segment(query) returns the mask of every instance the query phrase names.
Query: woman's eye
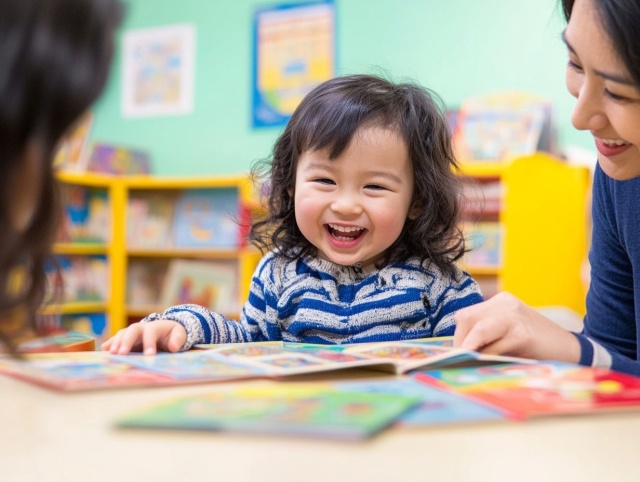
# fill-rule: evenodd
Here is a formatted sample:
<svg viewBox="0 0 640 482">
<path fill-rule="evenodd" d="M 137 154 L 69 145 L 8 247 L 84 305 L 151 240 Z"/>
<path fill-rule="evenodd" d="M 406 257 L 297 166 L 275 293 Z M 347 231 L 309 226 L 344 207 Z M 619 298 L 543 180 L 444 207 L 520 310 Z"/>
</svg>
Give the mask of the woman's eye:
<svg viewBox="0 0 640 482">
<path fill-rule="evenodd" d="M 582 67 L 570 59 L 569 59 L 567 63 L 567 67 L 578 72 L 582 72 Z"/>
<path fill-rule="evenodd" d="M 612 92 L 607 89 L 605 89 L 605 95 L 613 100 L 618 101 L 625 102 L 623 101 L 628 101 L 631 100 L 626 97 L 618 95 Z"/>
</svg>

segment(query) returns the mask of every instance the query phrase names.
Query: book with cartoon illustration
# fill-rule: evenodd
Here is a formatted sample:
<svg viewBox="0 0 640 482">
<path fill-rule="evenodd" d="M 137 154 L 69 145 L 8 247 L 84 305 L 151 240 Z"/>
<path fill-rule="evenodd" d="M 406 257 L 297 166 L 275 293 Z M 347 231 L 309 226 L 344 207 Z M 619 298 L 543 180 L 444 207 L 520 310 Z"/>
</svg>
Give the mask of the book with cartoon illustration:
<svg viewBox="0 0 640 482">
<path fill-rule="evenodd" d="M 463 395 L 422 383 L 413 377 L 397 377 L 389 379 L 360 380 L 334 383 L 335 388 L 364 392 L 397 394 L 415 396 L 421 401 L 410 410 L 404 413 L 394 422 L 394 426 L 405 428 L 412 428 L 453 424 L 489 423 L 510 421 L 510 413 L 499 408 L 472 399 Z"/>
<path fill-rule="evenodd" d="M 547 361 L 531 364 L 510 364 L 419 372 L 412 375 L 415 379 L 430 386 L 448 390 L 452 392 L 502 410 L 512 418 L 526 419 L 533 416 L 586 413 L 610 410 L 633 409 L 640 410 L 640 378 L 601 368 L 582 366 L 558 362 Z"/>
<path fill-rule="evenodd" d="M 362 391 L 325 384 L 299 384 L 271 386 L 244 387 L 188 396 L 145 407 L 122 417 L 116 422 L 119 428 L 139 428 L 214 431 L 230 431 L 246 433 L 259 433 L 272 435 L 307 436 L 343 440 L 361 440 L 375 435 L 421 401 L 416 395 Z"/>
<path fill-rule="evenodd" d="M 369 368 L 398 374 L 421 368 L 475 363 L 524 361 L 514 358 L 484 355 L 451 347 L 451 338 L 345 345 L 319 345 L 276 342 L 231 344 L 219 345 L 214 348 L 177 353 L 161 353 L 151 356 L 138 354 L 124 355 L 113 355 L 103 352 L 81 354 L 26 356 L 22 361 L 6 358 L 0 359 L 0 372 L 12 376 L 62 390 L 80 390 L 138 385 L 157 385 L 212 382 L 261 377 L 274 378 L 355 368 Z"/>
</svg>

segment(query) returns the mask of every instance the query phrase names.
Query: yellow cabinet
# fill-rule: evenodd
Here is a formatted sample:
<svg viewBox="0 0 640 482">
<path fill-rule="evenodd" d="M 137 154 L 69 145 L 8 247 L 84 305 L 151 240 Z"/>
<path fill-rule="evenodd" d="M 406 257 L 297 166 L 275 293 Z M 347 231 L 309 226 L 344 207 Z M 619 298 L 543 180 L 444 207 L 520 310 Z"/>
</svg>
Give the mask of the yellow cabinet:
<svg viewBox="0 0 640 482">
<path fill-rule="evenodd" d="M 466 264 L 465 268 L 485 286 L 494 286 L 488 291 L 509 291 L 532 306 L 566 306 L 581 314 L 585 312 L 586 286 L 581 274 L 587 255 L 588 243 L 587 200 L 590 187 L 590 174 L 586 167 L 570 165 L 552 156 L 541 153 L 502 162 L 462 162 L 462 172 L 480 182 L 497 181 L 500 185 L 500 206 L 493 220 L 498 227 L 499 251 L 497 263 L 484 265 Z"/>
</svg>

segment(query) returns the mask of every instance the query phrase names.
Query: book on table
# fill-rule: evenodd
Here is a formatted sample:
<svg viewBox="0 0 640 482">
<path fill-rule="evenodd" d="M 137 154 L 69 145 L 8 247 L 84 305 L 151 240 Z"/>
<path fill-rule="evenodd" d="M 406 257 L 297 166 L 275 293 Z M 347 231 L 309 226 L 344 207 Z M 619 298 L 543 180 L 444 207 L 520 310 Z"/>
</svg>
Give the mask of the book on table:
<svg viewBox="0 0 640 482">
<path fill-rule="evenodd" d="M 112 355 L 106 352 L 92 352 L 57 355 L 44 354 L 28 356 L 21 360 L 0 358 L 0 373 L 56 389 L 69 391 L 147 385 L 161 385 L 212 382 L 253 378 L 274 378 L 355 368 L 368 368 L 398 374 L 421 368 L 469 364 L 523 361 L 515 358 L 485 355 L 452 347 L 451 338 L 342 345 L 325 345 L 272 342 L 217 345 L 213 348 L 196 350 L 180 353 L 165 353 L 149 356 L 139 354 L 123 355 Z"/>
<path fill-rule="evenodd" d="M 310 436 L 342 440 L 360 440 L 374 435 L 391 424 L 404 413 L 420 402 L 420 398 L 415 395 L 361 391 L 325 384 L 295 384 L 271 386 L 250 386 L 181 397 L 144 407 L 121 417 L 115 424 L 122 428 L 172 429 L 207 431 L 227 431 L 295 436 Z"/>
<path fill-rule="evenodd" d="M 524 419 L 537 416 L 576 414 L 618 410 L 640 410 L 640 378 L 602 368 L 583 366 L 552 361 L 542 361 L 537 363 L 497 365 L 417 372 L 412 375 L 415 379 L 430 386 L 448 391 L 502 410 L 512 418 Z"/>
</svg>

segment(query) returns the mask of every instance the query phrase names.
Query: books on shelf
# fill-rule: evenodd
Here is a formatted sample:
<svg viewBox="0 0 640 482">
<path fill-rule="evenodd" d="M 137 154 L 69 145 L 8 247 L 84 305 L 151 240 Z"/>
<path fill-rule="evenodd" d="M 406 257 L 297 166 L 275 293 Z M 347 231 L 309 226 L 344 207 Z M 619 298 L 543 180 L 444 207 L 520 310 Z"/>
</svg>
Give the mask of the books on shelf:
<svg viewBox="0 0 640 482">
<path fill-rule="evenodd" d="M 224 431 L 278 435 L 310 436 L 341 440 L 361 440 L 375 435 L 421 400 L 414 395 L 362 391 L 326 384 L 308 384 L 271 387 L 244 387 L 229 391 L 221 391 L 184 397 L 145 407 L 122 417 L 117 422 L 117 427 L 124 428 L 178 429 L 189 430 Z"/>
<path fill-rule="evenodd" d="M 177 195 L 172 193 L 139 191 L 131 194 L 127 207 L 127 247 L 132 248 L 237 248 L 245 245 L 246 231 L 252 211 L 240 202 L 238 190 L 233 188 L 210 189 L 189 189 Z"/>
<path fill-rule="evenodd" d="M 165 260 L 141 259 L 132 259 L 129 263 L 127 270 L 127 291 L 126 295 L 127 305 L 131 307 L 144 307 L 157 306 L 162 302 L 160 297 L 163 285 L 167 272 L 169 261 Z"/>
<path fill-rule="evenodd" d="M 497 268 L 501 266 L 502 238 L 503 227 L 501 223 L 497 222 L 477 222 L 475 223 L 464 223 L 463 229 L 467 240 L 469 244 L 470 251 L 465 254 L 464 259 L 465 264 L 472 267 L 478 267 Z"/>
<path fill-rule="evenodd" d="M 499 179 L 480 180 L 479 179 L 469 180 L 464 184 L 464 208 L 465 214 L 484 215 L 498 215 L 501 209 L 502 201 L 502 193 L 503 189 L 502 184 Z"/>
<path fill-rule="evenodd" d="M 524 92 L 505 92 L 485 96 L 468 98 L 461 103 L 457 118 L 454 142 L 458 157 L 467 160 L 489 160 L 498 161 L 515 156 L 532 154 L 537 151 L 555 152 L 556 148 L 555 143 L 555 127 L 553 121 L 553 105 L 549 100 Z"/>
<path fill-rule="evenodd" d="M 136 192 L 129 197 L 127 207 L 127 248 L 169 248 L 172 244 L 172 237 L 173 215 L 175 201 L 174 197 L 159 193 Z"/>
<path fill-rule="evenodd" d="M 238 287 L 238 280 L 239 276 L 237 262 L 221 260 L 210 261 L 179 259 L 173 259 L 170 263 L 163 284 L 160 300 L 161 304 L 166 307 L 181 304 L 197 304 L 219 313 L 228 315 L 239 312 Z"/>
<path fill-rule="evenodd" d="M 93 172 L 124 175 L 142 175 L 151 173 L 151 162 L 149 153 L 143 150 L 121 146 L 102 143 L 94 143 L 91 150 L 88 161 L 88 169 Z"/>
<path fill-rule="evenodd" d="M 59 325 L 64 329 L 87 336 L 95 339 L 97 347 L 104 341 L 106 341 L 107 333 L 107 317 L 105 313 L 75 313 L 73 314 L 67 314 L 59 316 Z"/>
<path fill-rule="evenodd" d="M 47 273 L 50 289 L 48 294 L 52 295 L 63 292 L 63 302 L 94 301 L 98 302 L 109 300 L 109 267 L 107 257 L 102 255 L 84 256 L 69 256 L 57 255 L 56 260 L 59 267 L 59 271 L 52 265 L 47 266 Z"/>
<path fill-rule="evenodd" d="M 97 243 L 105 244 L 109 242 L 111 229 L 111 208 L 107 192 L 103 189 L 91 189 L 85 186 L 73 185 L 66 185 L 62 192 L 64 209 L 62 222 L 58 234 L 58 242 Z"/>
<path fill-rule="evenodd" d="M 79 120 L 67 136 L 63 139 L 59 148 L 54 157 L 54 168 L 64 171 L 75 172 L 82 172 L 86 171 L 90 148 L 89 141 L 89 135 L 93 124 L 94 118 L 92 111 L 87 111 Z"/>
<path fill-rule="evenodd" d="M 244 241 L 240 227 L 240 219 L 241 214 L 238 190 L 234 188 L 227 189 L 204 189 L 190 190 L 182 194 L 176 203 L 173 229 L 174 243 L 176 247 L 204 247 L 235 248 L 243 245 Z"/>
</svg>

